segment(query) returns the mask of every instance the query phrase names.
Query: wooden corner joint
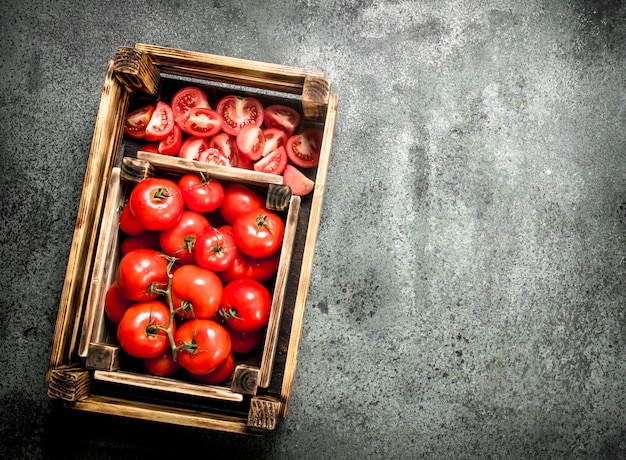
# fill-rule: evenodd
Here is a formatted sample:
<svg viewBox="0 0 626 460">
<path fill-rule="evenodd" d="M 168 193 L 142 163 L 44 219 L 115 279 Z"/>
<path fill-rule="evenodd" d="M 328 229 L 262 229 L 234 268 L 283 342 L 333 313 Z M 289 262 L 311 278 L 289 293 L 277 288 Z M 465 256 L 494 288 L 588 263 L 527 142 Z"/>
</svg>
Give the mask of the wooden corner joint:
<svg viewBox="0 0 626 460">
<path fill-rule="evenodd" d="M 113 67 L 114 72 L 119 81 L 131 91 L 144 93 L 150 96 L 156 96 L 159 90 L 160 80 L 160 72 L 157 66 L 154 65 L 148 53 L 136 49 L 131 47 L 118 47 L 114 58 Z"/>
<path fill-rule="evenodd" d="M 287 209 L 289 205 L 292 195 L 292 191 L 290 187 L 286 185 L 273 184 L 269 184 L 268 188 L 268 192 L 266 200 L 266 207 L 271 210 L 279 211 L 283 211 Z"/>
<path fill-rule="evenodd" d="M 302 99 L 303 115 L 306 120 L 320 121 L 324 119 L 329 101 L 330 95 L 330 82 L 327 78 L 312 76 L 307 76 L 304 80 L 302 94 Z"/>
<path fill-rule="evenodd" d="M 260 372 L 259 368 L 244 364 L 240 364 L 235 367 L 231 383 L 231 392 L 252 396 L 256 395 L 259 384 Z"/>
<path fill-rule="evenodd" d="M 251 399 L 247 425 L 250 427 L 263 430 L 271 430 L 275 429 L 278 421 L 280 410 L 280 402 L 275 399 L 267 397 L 256 396 Z"/>
<path fill-rule="evenodd" d="M 114 371 L 120 369 L 121 350 L 119 346 L 95 343 L 91 343 L 89 347 L 85 365 L 87 369 L 106 371 Z"/>
<path fill-rule="evenodd" d="M 64 366 L 63 367 L 51 370 L 49 377 L 47 394 L 50 398 L 73 402 L 87 398 L 91 394 L 92 378 L 90 374 L 86 369 L 79 367 Z"/>
</svg>

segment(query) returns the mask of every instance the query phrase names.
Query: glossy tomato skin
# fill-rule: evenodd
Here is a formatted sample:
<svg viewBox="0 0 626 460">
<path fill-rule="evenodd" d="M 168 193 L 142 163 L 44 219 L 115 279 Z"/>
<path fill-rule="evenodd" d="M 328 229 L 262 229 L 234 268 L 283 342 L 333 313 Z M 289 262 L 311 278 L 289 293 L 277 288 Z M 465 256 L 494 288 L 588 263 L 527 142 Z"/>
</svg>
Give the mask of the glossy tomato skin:
<svg viewBox="0 0 626 460">
<path fill-rule="evenodd" d="M 124 237 L 121 242 L 120 247 L 121 256 L 123 256 L 135 249 L 152 249 L 158 251 L 160 250 L 159 237 L 158 232 L 147 231 L 139 235 L 133 235 Z"/>
<path fill-rule="evenodd" d="M 238 250 L 249 256 L 257 258 L 264 258 L 276 253 L 281 247 L 284 234 L 285 226 L 280 216 L 273 212 L 268 210 L 259 210 L 257 209 L 238 216 L 233 224 L 233 234 Z"/>
<path fill-rule="evenodd" d="M 216 228 L 212 227 L 208 229 L 197 238 L 193 254 L 195 262 L 202 267 L 216 272 L 220 272 L 226 270 L 233 264 L 238 252 L 232 232 L 224 232 Z"/>
<path fill-rule="evenodd" d="M 301 115 L 293 108 L 285 105 L 277 104 L 266 106 L 264 112 L 264 122 L 267 127 L 281 129 L 289 136 L 293 135 L 299 125 L 301 120 Z"/>
<path fill-rule="evenodd" d="M 265 333 L 264 328 L 249 332 L 242 332 L 235 330 L 225 321 L 224 326 L 229 333 L 231 340 L 231 348 L 234 353 L 241 354 L 246 354 L 256 350 L 262 345 L 265 337 Z"/>
<path fill-rule="evenodd" d="M 319 162 L 320 152 L 323 132 L 316 128 L 308 128 L 301 133 L 291 136 L 288 140 L 286 146 L 286 150 L 289 160 L 296 165 L 305 168 L 311 168 L 316 166 Z"/>
<path fill-rule="evenodd" d="M 164 231 L 160 232 L 159 237 L 160 247 L 166 255 L 177 258 L 177 264 L 188 264 L 194 262 L 194 256 L 193 252 L 197 238 L 211 228 L 209 221 L 205 216 L 197 212 L 188 210 L 183 210 L 182 215 L 178 222 Z"/>
<path fill-rule="evenodd" d="M 244 278 L 236 280 L 224 286 L 220 310 L 220 314 L 232 329 L 241 332 L 248 333 L 259 330 L 265 327 L 268 323 L 271 306 L 271 297 L 269 292 L 265 286 L 258 282 L 253 280 Z"/>
<path fill-rule="evenodd" d="M 154 288 L 165 289 L 168 281 L 168 260 L 157 251 L 150 249 L 137 249 L 131 251 L 122 257 L 119 264 L 116 280 L 119 289 L 122 294 L 129 299 L 136 301 L 145 301 L 154 299 L 160 294 L 154 291 Z"/>
<path fill-rule="evenodd" d="M 131 137 L 140 139 L 146 137 L 146 128 L 147 128 L 155 109 L 154 105 L 148 104 L 135 110 L 128 114 L 124 126 L 124 132 Z"/>
<path fill-rule="evenodd" d="M 237 279 L 245 278 L 249 278 L 262 283 L 269 280 L 276 274 L 279 264 L 280 254 L 276 253 L 270 256 L 263 258 L 256 258 L 250 257 L 239 251 L 235 259 L 230 267 L 217 274 L 225 285 Z"/>
<path fill-rule="evenodd" d="M 265 199 L 249 187 L 245 185 L 237 183 L 230 183 L 224 189 L 224 199 L 219 209 L 219 213 L 228 223 L 232 224 L 239 215 L 252 210 L 261 209 L 265 209 Z"/>
<path fill-rule="evenodd" d="M 135 302 L 124 296 L 119 289 L 117 281 L 114 281 L 108 289 L 105 295 L 105 302 L 104 307 L 106 315 L 113 323 L 118 324 L 126 310 L 135 303 Z"/>
<path fill-rule="evenodd" d="M 200 88 L 189 86 L 190 87 L 185 87 L 176 92 L 172 98 L 172 108 L 175 120 L 177 123 L 184 124 L 189 115 L 190 110 L 195 107 L 202 107 L 211 108 L 206 94 Z"/>
<path fill-rule="evenodd" d="M 223 290 L 223 284 L 217 275 L 213 272 L 207 269 L 192 264 L 179 267 L 173 274 L 171 290 L 173 307 L 179 316 L 186 318 L 208 319 L 214 316 L 220 307 Z M 181 307 L 187 307 L 182 310 Z"/>
<path fill-rule="evenodd" d="M 207 319 L 195 319 L 184 322 L 177 330 L 174 336 L 177 347 L 181 347 L 178 351 L 177 355 L 179 364 L 189 372 L 195 374 L 206 374 L 216 369 L 228 356 L 231 352 L 231 343 L 229 334 L 222 326 L 214 321 Z"/>
<path fill-rule="evenodd" d="M 189 374 L 193 379 L 199 382 L 215 385 L 226 382 L 231 376 L 233 372 L 235 364 L 235 358 L 232 351 L 223 362 L 214 370 L 206 374 Z"/>
<path fill-rule="evenodd" d="M 179 180 L 178 185 L 181 191 L 184 203 L 187 208 L 193 211 L 201 213 L 209 213 L 218 209 L 224 198 L 224 188 L 218 180 L 195 173 L 184 174 Z"/>
<path fill-rule="evenodd" d="M 288 159 L 286 151 L 284 147 L 279 147 L 272 151 L 255 163 L 253 169 L 256 171 L 278 175 L 282 174 L 288 163 Z"/>
<path fill-rule="evenodd" d="M 173 113 L 171 108 L 166 102 L 158 101 L 149 123 L 146 129 L 145 139 L 148 141 L 159 141 L 166 138 L 172 132 L 175 122 Z"/>
<path fill-rule="evenodd" d="M 134 217 L 130 208 L 127 203 L 122 210 L 119 217 L 119 226 L 121 231 L 127 235 L 137 236 L 143 234 L 148 230 Z"/>
<path fill-rule="evenodd" d="M 194 136 L 207 138 L 215 135 L 220 132 L 222 120 L 219 114 L 215 111 L 207 107 L 193 107 L 188 113 L 186 120 L 180 126 L 181 130 L 187 134 Z"/>
<path fill-rule="evenodd" d="M 164 303 L 156 300 L 137 303 L 127 309 L 118 325 L 117 332 L 118 341 L 122 349 L 132 356 L 139 358 L 151 358 L 156 357 L 166 352 L 170 346 L 168 336 L 163 329 L 168 328 L 170 321 L 170 310 Z M 175 323 L 171 323 L 174 331 L 175 331 Z"/>
<path fill-rule="evenodd" d="M 142 361 L 147 371 L 151 374 L 164 377 L 171 376 L 177 373 L 182 367 L 174 360 L 172 351 L 168 348 L 163 354 L 152 358 L 144 358 Z"/>
<path fill-rule="evenodd" d="M 233 95 L 229 95 L 221 99 L 218 103 L 216 110 L 222 118 L 222 130 L 230 135 L 237 136 L 244 125 L 252 124 L 260 127 L 263 123 L 263 108 L 261 102 L 255 98 L 251 97 L 245 97 Z"/>
<path fill-rule="evenodd" d="M 139 223 L 148 230 L 157 231 L 162 231 L 176 224 L 182 215 L 184 204 L 180 190 L 176 183 L 168 179 L 154 177 L 145 179 L 138 183 L 132 191 L 129 198 L 129 204 L 132 214 Z"/>
</svg>

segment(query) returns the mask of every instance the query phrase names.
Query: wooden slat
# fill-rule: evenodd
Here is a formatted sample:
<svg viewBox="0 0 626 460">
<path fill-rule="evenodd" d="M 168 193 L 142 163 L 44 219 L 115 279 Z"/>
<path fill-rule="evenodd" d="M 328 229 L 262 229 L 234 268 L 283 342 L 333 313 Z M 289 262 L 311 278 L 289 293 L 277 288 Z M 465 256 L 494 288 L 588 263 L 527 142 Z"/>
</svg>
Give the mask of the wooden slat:
<svg viewBox="0 0 626 460">
<path fill-rule="evenodd" d="M 285 225 L 285 229 L 274 290 L 272 296 L 272 301 L 270 313 L 264 345 L 260 370 L 260 376 L 259 387 L 268 388 L 270 382 L 280 329 L 286 285 L 289 273 L 289 269 L 291 262 L 291 258 L 298 220 L 301 198 L 295 195 L 291 197 Z"/>
<path fill-rule="evenodd" d="M 252 427 L 264 430 L 275 430 L 278 421 L 280 408 L 280 402 L 273 398 L 256 396 L 251 399 L 248 420 L 248 425 Z"/>
<path fill-rule="evenodd" d="M 225 387 L 205 384 L 197 384 L 161 377 L 121 371 L 110 372 L 108 371 L 94 371 L 94 379 L 100 381 L 169 392 L 174 393 L 222 400 L 226 401 L 239 402 L 243 401 L 243 395 L 234 393 Z"/>
<path fill-rule="evenodd" d="M 153 65 L 148 54 L 129 47 L 118 47 L 114 60 L 114 69 L 116 77 L 130 90 L 146 94 L 150 96 L 156 96 L 159 90 L 160 84 L 160 76 L 159 69 Z"/>
<path fill-rule="evenodd" d="M 321 148 L 320 159 L 312 197 L 311 209 L 301 269 L 301 275 L 299 281 L 293 316 L 291 333 L 289 341 L 282 386 L 281 397 L 283 404 L 281 408 L 281 417 L 286 417 L 292 387 L 294 379 L 304 320 L 304 316 L 310 283 L 315 247 L 321 218 L 321 214 L 332 145 L 332 141 L 335 127 L 338 98 L 337 94 L 331 94 L 329 101 L 328 109 Z"/>
<path fill-rule="evenodd" d="M 293 67 L 203 53 L 163 47 L 139 43 L 134 45 L 137 50 L 149 53 L 152 62 L 164 73 L 186 77 L 204 79 L 217 82 L 251 87 L 294 94 L 302 94 L 305 76 L 324 77 L 322 72 Z"/>
<path fill-rule="evenodd" d="M 92 380 L 88 371 L 79 367 L 62 366 L 62 367 L 51 370 L 47 394 L 54 399 L 61 399 L 67 401 L 76 401 L 87 397 L 91 394 Z"/>
</svg>

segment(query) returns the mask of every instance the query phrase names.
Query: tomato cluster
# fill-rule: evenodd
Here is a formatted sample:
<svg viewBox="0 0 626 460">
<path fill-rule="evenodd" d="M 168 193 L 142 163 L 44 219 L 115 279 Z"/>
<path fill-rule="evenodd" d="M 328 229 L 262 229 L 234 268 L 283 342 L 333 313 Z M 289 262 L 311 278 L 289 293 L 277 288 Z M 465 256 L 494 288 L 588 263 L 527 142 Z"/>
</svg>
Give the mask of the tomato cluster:
<svg viewBox="0 0 626 460">
<path fill-rule="evenodd" d="M 265 284 L 276 274 L 285 227 L 281 216 L 266 208 L 263 196 L 248 186 L 236 183 L 223 184 L 216 180 L 196 173 L 187 173 L 176 179 L 148 178 L 135 185 L 120 213 L 121 255 L 116 278 L 108 290 L 105 299 L 105 313 L 117 327 L 117 338 L 122 349 L 131 356 L 141 359 L 149 373 L 162 376 L 174 375 L 182 368 L 193 378 L 199 381 L 216 384 L 228 380 L 234 368 L 235 355 L 250 353 L 262 345 L 271 307 L 271 296 Z"/>
<path fill-rule="evenodd" d="M 173 97 L 169 104 L 161 100 L 153 104 L 147 104 L 131 112 L 127 117 L 125 125 L 126 134 L 137 139 L 144 139 L 149 142 L 143 149 L 157 153 L 226 166 L 231 166 L 274 174 L 283 175 L 285 184 L 290 186 L 295 195 L 306 195 L 312 191 L 314 184 L 299 168 L 312 168 L 318 165 L 323 132 L 319 129 L 312 127 L 305 128 L 301 126 L 301 114 L 293 107 L 281 104 L 271 104 L 264 107 L 258 99 L 248 96 L 228 95 L 220 99 L 213 110 L 205 92 L 196 86 L 181 88 Z"/>
</svg>

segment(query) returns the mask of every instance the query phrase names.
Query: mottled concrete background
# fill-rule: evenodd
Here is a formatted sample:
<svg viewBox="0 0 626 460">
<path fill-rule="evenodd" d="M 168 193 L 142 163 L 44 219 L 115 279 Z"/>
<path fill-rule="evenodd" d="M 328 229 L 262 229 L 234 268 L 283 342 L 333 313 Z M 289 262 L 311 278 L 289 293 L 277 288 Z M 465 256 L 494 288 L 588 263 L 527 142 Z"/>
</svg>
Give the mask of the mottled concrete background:
<svg viewBox="0 0 626 460">
<path fill-rule="evenodd" d="M 170 1 L 104 2 L 21 0 L 0 3 L 0 256 L 0 341 L 0 452 L 5 459 L 111 459 L 166 458 L 193 450 L 209 458 L 279 458 L 284 459 L 427 458 L 626 458 L 626 6 L 620 0 L 426 1 Z M 44 379 L 77 209 L 107 62 L 119 45 L 132 46 L 136 41 L 320 70 L 330 78 L 341 101 L 298 367 L 289 414 L 277 431 L 264 438 L 250 438 L 60 411 L 47 399 Z"/>
</svg>

